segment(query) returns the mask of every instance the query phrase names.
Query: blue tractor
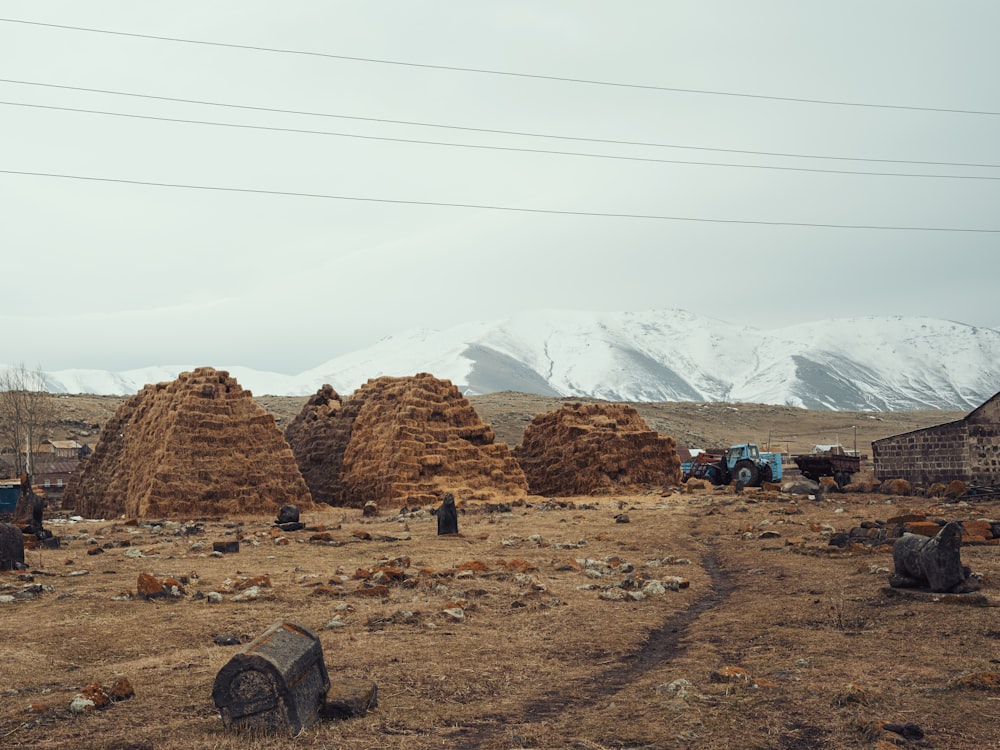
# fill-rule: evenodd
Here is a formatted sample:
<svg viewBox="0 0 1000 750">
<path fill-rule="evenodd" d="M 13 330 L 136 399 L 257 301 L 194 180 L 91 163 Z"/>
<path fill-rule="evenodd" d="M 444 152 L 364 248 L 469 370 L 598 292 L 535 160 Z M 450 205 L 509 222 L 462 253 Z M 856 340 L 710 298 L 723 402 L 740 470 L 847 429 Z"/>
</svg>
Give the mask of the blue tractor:
<svg viewBox="0 0 1000 750">
<path fill-rule="evenodd" d="M 713 485 L 727 485 L 733 482 L 749 487 L 760 486 L 765 482 L 780 481 L 783 475 L 781 453 L 761 452 L 756 444 L 746 443 L 731 446 L 726 452 L 702 453 L 693 461 L 682 465 L 682 471 L 685 479 L 696 477 L 708 479 Z"/>
</svg>

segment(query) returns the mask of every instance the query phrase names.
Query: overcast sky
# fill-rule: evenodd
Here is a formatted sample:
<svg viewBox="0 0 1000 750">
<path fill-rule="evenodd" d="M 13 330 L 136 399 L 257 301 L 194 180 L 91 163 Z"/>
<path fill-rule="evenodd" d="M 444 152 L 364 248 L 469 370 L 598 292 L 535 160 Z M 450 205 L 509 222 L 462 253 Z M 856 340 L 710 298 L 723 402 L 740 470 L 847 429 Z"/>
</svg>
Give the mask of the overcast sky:
<svg viewBox="0 0 1000 750">
<path fill-rule="evenodd" d="M 990 0 L 957 4 L 908 0 L 810 3 L 690 0 L 445 2 L 194 0 L 165 3 L 0 0 L 0 225 L 5 363 L 114 370 L 171 364 L 251 367 L 293 374 L 412 327 L 440 328 L 537 309 L 632 310 L 675 308 L 764 328 L 838 316 L 924 315 L 1000 327 L 1000 44 L 1000 4 Z M 913 229 L 833 228 L 805 224 L 920 228 Z"/>
</svg>

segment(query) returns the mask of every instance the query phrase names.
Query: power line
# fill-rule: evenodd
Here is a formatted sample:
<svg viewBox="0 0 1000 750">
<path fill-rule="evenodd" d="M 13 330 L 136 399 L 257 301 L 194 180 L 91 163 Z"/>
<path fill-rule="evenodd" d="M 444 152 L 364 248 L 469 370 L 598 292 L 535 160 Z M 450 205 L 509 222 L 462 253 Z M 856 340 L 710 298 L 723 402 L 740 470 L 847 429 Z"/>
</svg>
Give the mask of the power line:
<svg viewBox="0 0 1000 750">
<path fill-rule="evenodd" d="M 0 174 L 5 174 L 167 188 L 253 194 L 401 205 L 445 207 L 522 213 L 668 221 L 721 224 L 774 226 L 891 231 L 910 231 L 956 233 L 1000 234 L 1000 229 L 843 224 L 827 223 L 709 218 L 666 215 L 580 211 L 480 204 L 396 199 L 261 189 L 160 182 L 54 173 L 0 169 Z"/>
<path fill-rule="evenodd" d="M 255 130 L 349 138 L 362 140 L 459 148 L 588 158 L 692 166 L 702 166 L 846 175 L 932 179 L 946 179 L 1000 181 L 1000 176 L 880 172 L 769 165 L 705 162 L 686 160 L 591 153 L 480 144 L 469 144 L 316 130 L 176 118 L 18 102 L 0 101 L 2 105 L 119 117 L 144 120 Z"/>
<path fill-rule="evenodd" d="M 527 73 L 490 69 L 443 65 L 333 54 L 302 50 L 279 48 L 125 32 L 85 27 L 6 18 L 0 18 L 0 22 L 4 22 L 143 39 L 275 53 L 315 57 L 387 65 L 553 81 L 559 82 L 669 92 L 695 94 L 850 107 L 994 116 L 1000 116 L 1000 112 L 937 107 L 884 104 L 757 94 L 716 90 L 683 88 Z"/>
<path fill-rule="evenodd" d="M 919 165 L 926 166 L 950 166 L 984 168 L 1000 168 L 1000 164 L 854 157 L 709 147 L 666 143 L 570 136 L 557 134 L 484 128 L 447 124 L 379 118 L 228 103 L 120 91 L 0 78 L 0 83 L 8 83 L 171 102 L 276 113 L 424 127 L 482 133 L 619 145 L 678 149 L 774 157 Z"/>
</svg>

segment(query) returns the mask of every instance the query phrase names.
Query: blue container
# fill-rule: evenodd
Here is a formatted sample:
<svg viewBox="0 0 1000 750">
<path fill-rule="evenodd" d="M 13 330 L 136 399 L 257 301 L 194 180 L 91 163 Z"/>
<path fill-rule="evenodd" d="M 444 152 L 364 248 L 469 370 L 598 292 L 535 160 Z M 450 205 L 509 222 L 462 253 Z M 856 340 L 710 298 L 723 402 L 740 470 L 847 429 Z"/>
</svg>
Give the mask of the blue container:
<svg viewBox="0 0 1000 750">
<path fill-rule="evenodd" d="M 14 485 L 0 484 L 0 513 L 14 513 L 16 508 L 17 502 L 20 496 L 20 483 Z"/>
</svg>

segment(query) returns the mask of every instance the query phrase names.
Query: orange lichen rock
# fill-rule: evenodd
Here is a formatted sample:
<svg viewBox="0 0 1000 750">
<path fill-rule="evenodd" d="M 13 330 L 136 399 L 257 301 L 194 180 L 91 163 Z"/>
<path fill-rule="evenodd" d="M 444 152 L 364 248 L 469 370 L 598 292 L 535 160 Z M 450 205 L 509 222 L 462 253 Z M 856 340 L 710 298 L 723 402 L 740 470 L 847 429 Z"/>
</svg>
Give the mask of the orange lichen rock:
<svg viewBox="0 0 1000 750">
<path fill-rule="evenodd" d="M 127 677 L 118 677 L 114 682 L 109 692 L 109 696 L 113 702 L 117 702 L 127 700 L 135 696 L 134 688 Z"/>
<path fill-rule="evenodd" d="M 148 573 L 140 573 L 137 579 L 137 594 L 141 597 L 146 599 L 163 596 L 163 587 L 160 581 L 155 577 Z"/>
<path fill-rule="evenodd" d="M 680 463 L 674 440 L 651 429 L 634 408 L 621 404 L 589 404 L 571 403 L 551 412 L 536 416 L 524 433 L 522 444 L 513 451 L 527 477 L 531 493 L 539 495 L 593 495 L 618 493 L 632 485 L 681 485 Z"/>
<path fill-rule="evenodd" d="M 524 495 L 528 486 L 523 472 L 505 443 L 496 443 L 492 429 L 482 421 L 470 403 L 451 382 L 423 373 L 407 377 L 382 377 L 368 381 L 344 401 L 327 385 L 312 397 L 285 433 L 315 500 L 338 506 L 361 507 L 370 500 L 385 508 L 439 503 L 442 492 L 450 492 L 462 500 L 489 500 L 496 496 Z"/>
<path fill-rule="evenodd" d="M 273 515 L 283 504 L 294 504 L 301 508 L 312 508 L 311 497 L 289 447 L 274 420 L 227 372 L 205 367 L 181 374 L 175 381 L 148 385 L 125 402 L 104 427 L 94 454 L 88 458 L 67 487 L 63 503 L 87 517 L 128 516 L 142 518 L 220 517 L 227 515 Z"/>
</svg>

